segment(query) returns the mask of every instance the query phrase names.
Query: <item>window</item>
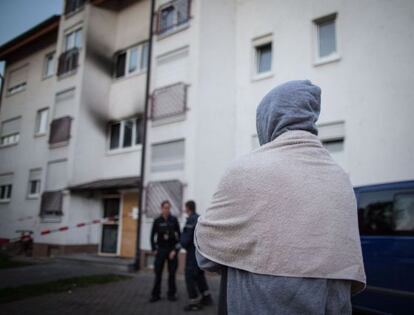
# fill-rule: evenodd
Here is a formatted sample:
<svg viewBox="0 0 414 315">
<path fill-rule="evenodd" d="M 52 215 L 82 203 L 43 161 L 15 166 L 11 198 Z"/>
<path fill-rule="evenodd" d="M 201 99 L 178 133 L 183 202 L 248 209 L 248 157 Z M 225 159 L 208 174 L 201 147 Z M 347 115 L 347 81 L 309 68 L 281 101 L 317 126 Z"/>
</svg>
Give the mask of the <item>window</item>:
<svg viewBox="0 0 414 315">
<path fill-rule="evenodd" d="M 87 0 L 66 0 L 65 11 L 65 15 L 78 11 L 83 7 L 86 1 Z"/>
<path fill-rule="evenodd" d="M 149 182 L 147 188 L 146 193 L 145 212 L 146 216 L 154 218 L 160 215 L 160 208 L 162 200 L 169 200 L 171 204 L 171 213 L 176 216 L 180 216 L 182 207 L 183 197 L 183 184 L 178 180 L 168 180 L 170 181 Z"/>
<path fill-rule="evenodd" d="M 44 63 L 43 76 L 43 78 L 48 78 L 54 75 L 55 63 L 55 57 L 54 59 L 55 53 L 51 53 L 47 55 L 46 55 Z"/>
<path fill-rule="evenodd" d="M 358 211 L 360 231 L 362 235 L 414 235 L 414 190 L 381 190 L 383 191 L 364 192 L 358 193 Z"/>
<path fill-rule="evenodd" d="M 49 144 L 55 144 L 64 142 L 69 140 L 70 139 L 70 135 L 71 123 L 72 118 L 68 116 L 52 120 L 49 140 Z"/>
<path fill-rule="evenodd" d="M 337 50 L 336 27 L 336 13 L 316 20 L 314 22 L 316 27 L 317 53 L 317 59 L 322 60 L 330 59 L 337 56 Z"/>
<path fill-rule="evenodd" d="M 72 49 L 81 48 L 82 38 L 82 29 L 78 29 L 76 30 L 66 34 L 65 37 L 65 45 L 64 50 L 67 51 Z"/>
<path fill-rule="evenodd" d="M 47 217 L 60 216 L 63 214 L 62 209 L 63 199 L 63 195 L 62 191 L 58 190 L 60 191 L 47 191 L 42 194 L 40 210 L 40 216 L 43 217 Z"/>
<path fill-rule="evenodd" d="M 64 42 L 64 52 L 59 56 L 58 70 L 57 72 L 58 76 L 69 73 L 74 73 L 78 66 L 79 52 L 80 47 L 81 49 L 82 43 L 82 29 L 78 29 L 73 31 L 66 34 Z"/>
<path fill-rule="evenodd" d="M 178 83 L 171 85 L 167 86 L 154 90 L 152 95 L 151 116 L 152 119 L 155 120 L 176 115 L 183 114 L 186 110 L 187 85 L 183 83 Z"/>
<path fill-rule="evenodd" d="M 48 124 L 48 117 L 49 109 L 48 108 L 37 111 L 36 117 L 35 134 L 36 135 L 42 135 L 46 133 Z"/>
<path fill-rule="evenodd" d="M 318 136 L 321 141 L 323 145 L 328 151 L 333 159 L 342 167 L 346 170 L 345 159 L 345 153 L 344 149 L 345 137 L 345 122 L 341 121 L 336 122 L 331 122 L 318 125 Z"/>
<path fill-rule="evenodd" d="M 162 34 L 170 31 L 174 31 L 178 26 L 183 25 L 189 21 L 190 15 L 190 0 L 174 0 L 160 7 L 158 11 L 158 34 Z"/>
<path fill-rule="evenodd" d="M 259 74 L 270 72 L 272 67 L 272 43 L 268 43 L 258 46 L 256 46 L 256 73 Z"/>
<path fill-rule="evenodd" d="M 112 150 L 131 147 L 142 143 L 143 125 L 143 117 L 139 117 L 125 120 L 111 124 L 110 128 L 109 137 L 109 149 Z"/>
<path fill-rule="evenodd" d="M 41 177 L 41 169 L 32 169 L 34 170 L 30 170 L 29 174 L 28 189 L 28 197 L 31 198 L 38 198 L 40 193 Z"/>
<path fill-rule="evenodd" d="M 115 217 L 115 219 L 118 219 L 119 214 L 120 210 L 120 199 L 118 198 L 104 198 L 103 201 L 104 207 L 103 205 L 104 213 L 104 218 Z"/>
<path fill-rule="evenodd" d="M 12 192 L 13 173 L 9 173 L 7 174 L 0 175 L 0 202 L 9 202 L 11 198 Z"/>
<path fill-rule="evenodd" d="M 2 122 L 1 126 L 0 141 L 0 146 L 5 146 L 9 145 L 16 144 L 19 142 L 19 138 L 21 119 L 20 117 L 16 118 L 15 118 Z"/>
<path fill-rule="evenodd" d="M 148 43 L 145 43 L 132 47 L 124 51 L 117 53 L 115 59 L 115 77 L 118 78 L 126 76 L 134 73 L 138 73 L 146 70 L 147 66 L 148 56 Z"/>
<path fill-rule="evenodd" d="M 24 66 L 20 68 L 10 71 L 8 79 L 8 84 L 7 91 L 8 95 L 12 95 L 25 90 L 27 84 L 27 80 L 28 66 Z"/>
<path fill-rule="evenodd" d="M 170 171 L 183 170 L 184 168 L 185 142 L 184 139 L 175 141 L 153 144 L 151 150 L 151 172 L 157 172 Z"/>
</svg>

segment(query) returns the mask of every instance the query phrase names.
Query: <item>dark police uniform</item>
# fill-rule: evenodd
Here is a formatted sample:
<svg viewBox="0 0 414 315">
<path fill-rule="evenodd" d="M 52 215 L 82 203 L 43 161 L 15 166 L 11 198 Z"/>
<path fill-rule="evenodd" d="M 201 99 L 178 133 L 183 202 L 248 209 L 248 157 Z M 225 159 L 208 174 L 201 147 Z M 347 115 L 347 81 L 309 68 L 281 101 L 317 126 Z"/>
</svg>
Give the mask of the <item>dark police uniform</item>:
<svg viewBox="0 0 414 315">
<path fill-rule="evenodd" d="M 208 291 L 208 287 L 204 272 L 198 266 L 195 253 L 194 238 L 194 233 L 195 227 L 197 223 L 199 215 L 193 212 L 187 219 L 183 232 L 181 236 L 181 243 L 182 247 L 186 249 L 187 253 L 186 258 L 185 273 L 185 277 L 187 289 L 190 300 L 195 300 L 198 296 L 198 290 L 203 297 Z"/>
<path fill-rule="evenodd" d="M 174 298 L 176 293 L 175 273 L 177 269 L 178 261 L 177 255 L 171 260 L 168 258 L 171 251 L 175 250 L 177 254 L 180 248 L 179 239 L 180 241 L 180 229 L 178 221 L 175 216 L 169 215 L 166 221 L 163 216 L 160 216 L 154 220 L 151 235 L 151 242 L 152 250 L 157 252 L 154 263 L 155 279 L 152 296 L 159 298 L 161 291 L 161 287 L 162 273 L 165 261 L 168 261 L 168 270 L 169 274 L 168 283 L 168 298 Z"/>
</svg>

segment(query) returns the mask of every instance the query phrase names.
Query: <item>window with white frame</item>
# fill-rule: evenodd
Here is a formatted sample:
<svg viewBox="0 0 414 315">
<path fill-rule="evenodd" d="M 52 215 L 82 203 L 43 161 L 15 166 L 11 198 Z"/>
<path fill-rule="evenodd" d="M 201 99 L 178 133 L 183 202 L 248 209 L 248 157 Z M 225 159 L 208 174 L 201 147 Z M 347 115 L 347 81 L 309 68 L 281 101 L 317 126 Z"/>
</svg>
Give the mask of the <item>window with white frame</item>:
<svg viewBox="0 0 414 315">
<path fill-rule="evenodd" d="M 82 44 L 82 29 L 80 28 L 66 34 L 65 37 L 65 51 L 69 51 L 69 50 L 77 48 L 81 48 Z"/>
<path fill-rule="evenodd" d="M 187 23 L 190 17 L 190 0 L 175 0 L 167 3 L 161 6 L 158 10 L 158 15 L 157 13 L 158 18 L 157 31 L 158 34 L 163 34 L 167 32 L 176 30 L 178 26 L 184 25 Z"/>
<path fill-rule="evenodd" d="M 33 169 L 29 171 L 28 191 L 28 197 L 31 198 L 38 198 L 40 194 L 41 182 L 41 172 L 42 172 L 40 168 L 36 169 Z"/>
<path fill-rule="evenodd" d="M 273 67 L 273 51 L 272 34 L 268 34 L 263 36 L 258 37 L 252 40 L 252 46 L 253 50 L 252 55 L 253 55 L 252 66 L 252 71 L 253 78 L 257 78 L 266 77 L 272 73 Z"/>
<path fill-rule="evenodd" d="M 337 16 L 336 13 L 314 20 L 316 35 L 316 44 L 317 50 L 316 52 L 318 60 L 324 60 L 332 58 L 337 56 L 337 47 L 336 24 L 336 18 Z"/>
<path fill-rule="evenodd" d="M 12 192 L 13 174 L 11 173 L 6 174 L 0 175 L 0 202 L 9 202 L 11 198 Z"/>
<path fill-rule="evenodd" d="M 53 52 L 54 53 L 50 53 L 45 56 L 43 72 L 43 78 L 48 78 L 54 75 L 55 71 L 55 53 Z"/>
<path fill-rule="evenodd" d="M 345 135 L 345 124 L 342 120 L 338 122 L 335 122 L 322 124 L 318 125 L 318 136 L 324 146 L 330 154 L 333 159 L 341 166 L 346 170 L 344 149 Z"/>
<path fill-rule="evenodd" d="M 45 109 L 38 110 L 36 115 L 35 130 L 35 135 L 42 135 L 46 133 L 48 125 L 48 117 L 49 109 L 47 108 L 43 108 Z"/>
<path fill-rule="evenodd" d="M 138 73 L 146 70 L 147 66 L 148 58 L 148 43 L 147 42 L 140 44 L 120 52 L 116 54 L 115 61 L 115 77 L 118 78 L 130 75 L 131 74 Z"/>
<path fill-rule="evenodd" d="M 114 123 L 110 124 L 109 137 L 109 150 L 116 150 L 136 146 L 142 144 L 143 136 L 143 119 L 144 118 L 140 117 L 133 118 L 127 119 Z"/>
<path fill-rule="evenodd" d="M 25 90 L 26 89 L 27 81 L 28 67 L 27 65 L 11 71 L 10 70 L 8 77 L 8 82 L 7 91 L 8 95 L 12 95 Z"/>
<path fill-rule="evenodd" d="M 5 146 L 15 144 L 17 144 L 19 141 L 20 130 L 21 118 L 19 117 L 11 119 L 10 119 L 6 121 L 3 121 L 1 125 L 0 140 L 0 146 Z"/>
<path fill-rule="evenodd" d="M 177 140 L 168 142 L 153 144 L 151 147 L 151 172 L 160 172 L 182 170 L 184 169 L 185 145 L 184 139 L 180 139 L 182 140 Z"/>
</svg>

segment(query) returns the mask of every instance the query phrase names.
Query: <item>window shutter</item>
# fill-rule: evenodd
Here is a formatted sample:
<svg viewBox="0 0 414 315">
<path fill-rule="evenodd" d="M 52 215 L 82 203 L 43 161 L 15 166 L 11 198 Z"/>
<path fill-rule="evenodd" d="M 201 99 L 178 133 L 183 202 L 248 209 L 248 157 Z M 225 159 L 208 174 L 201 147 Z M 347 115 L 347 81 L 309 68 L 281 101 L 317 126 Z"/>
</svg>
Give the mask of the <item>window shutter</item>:
<svg viewBox="0 0 414 315">
<path fill-rule="evenodd" d="M 28 70 L 28 66 L 25 66 L 18 69 L 11 71 L 9 75 L 8 88 L 14 87 L 22 84 L 26 83 L 27 79 Z"/>
<path fill-rule="evenodd" d="M 157 144 L 152 145 L 151 156 L 151 172 L 167 171 L 180 170 L 184 169 L 185 140 L 179 140 L 175 141 Z"/>
<path fill-rule="evenodd" d="M 9 185 L 13 183 L 13 173 L 10 173 L 6 174 L 0 175 L 0 186 L 7 185 Z"/>
<path fill-rule="evenodd" d="M 55 215 L 62 215 L 63 194 L 62 191 L 47 191 L 42 194 L 41 202 L 40 215 L 40 216 Z"/>
<path fill-rule="evenodd" d="M 178 180 L 169 180 L 171 181 L 150 182 L 147 187 L 146 194 L 146 201 L 145 210 L 146 216 L 154 218 L 160 216 L 160 209 L 162 201 L 167 200 L 171 202 L 171 213 L 176 216 L 180 216 L 181 212 L 183 200 L 183 187 L 182 183 Z"/>
<path fill-rule="evenodd" d="M 40 180 L 41 178 L 42 170 L 40 169 L 34 169 L 30 170 L 29 176 L 29 180 L 31 181 L 36 180 Z"/>
<path fill-rule="evenodd" d="M 72 118 L 68 116 L 53 120 L 51 124 L 50 133 L 49 143 L 52 144 L 59 143 L 64 141 L 68 141 L 70 137 L 70 133 L 71 123 Z"/>
<path fill-rule="evenodd" d="M 3 122 L 2 121 L 1 130 L 1 136 L 5 136 L 19 133 L 20 129 L 21 119 L 20 117 L 18 118 L 11 119 Z"/>
</svg>

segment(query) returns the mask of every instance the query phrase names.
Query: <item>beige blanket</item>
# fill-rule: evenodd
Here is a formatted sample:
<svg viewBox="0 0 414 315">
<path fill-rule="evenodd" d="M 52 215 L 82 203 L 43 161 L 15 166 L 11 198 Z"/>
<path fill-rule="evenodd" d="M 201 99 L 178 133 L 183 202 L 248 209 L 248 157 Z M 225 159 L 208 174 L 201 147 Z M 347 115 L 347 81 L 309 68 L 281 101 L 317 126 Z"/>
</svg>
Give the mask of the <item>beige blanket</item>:
<svg viewBox="0 0 414 315">
<path fill-rule="evenodd" d="M 287 131 L 280 136 L 249 154 L 237 160 L 228 168 L 220 182 L 211 204 L 204 215 L 200 216 L 195 234 L 196 247 L 203 256 L 217 263 L 255 273 L 268 275 L 352 280 L 352 290 L 355 294 L 365 287 L 365 277 L 358 229 L 357 210 L 353 189 L 347 174 L 335 163 L 315 135 L 305 131 Z"/>
</svg>

